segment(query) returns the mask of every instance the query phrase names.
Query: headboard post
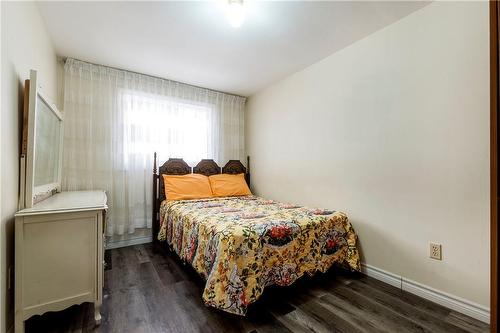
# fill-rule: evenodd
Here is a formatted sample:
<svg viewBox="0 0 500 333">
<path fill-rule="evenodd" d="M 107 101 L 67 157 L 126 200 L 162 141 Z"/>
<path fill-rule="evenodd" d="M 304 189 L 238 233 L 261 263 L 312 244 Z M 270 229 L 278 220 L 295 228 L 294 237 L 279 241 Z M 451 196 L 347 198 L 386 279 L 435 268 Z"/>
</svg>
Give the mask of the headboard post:
<svg viewBox="0 0 500 333">
<path fill-rule="evenodd" d="M 247 155 L 247 165 L 245 177 L 247 183 L 250 188 L 250 156 Z"/>
<path fill-rule="evenodd" d="M 158 153 L 154 152 L 154 157 L 153 172 L 155 174 L 157 174 L 157 154 Z"/>
<path fill-rule="evenodd" d="M 157 173 L 157 154 L 158 153 L 154 152 L 153 175 L 152 194 L 153 192 L 152 203 L 152 234 L 153 244 L 156 244 L 158 241 L 157 237 L 158 237 L 159 228 L 158 213 L 159 213 L 157 208 L 158 202 L 158 179 L 159 177 Z"/>
</svg>

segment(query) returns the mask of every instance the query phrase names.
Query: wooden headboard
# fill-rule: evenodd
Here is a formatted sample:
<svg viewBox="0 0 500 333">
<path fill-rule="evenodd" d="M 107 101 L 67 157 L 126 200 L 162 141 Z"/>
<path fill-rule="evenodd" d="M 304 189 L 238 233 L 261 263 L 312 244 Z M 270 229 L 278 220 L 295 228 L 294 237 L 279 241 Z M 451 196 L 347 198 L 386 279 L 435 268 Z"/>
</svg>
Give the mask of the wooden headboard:
<svg viewBox="0 0 500 333">
<path fill-rule="evenodd" d="M 208 176 L 224 173 L 225 174 L 239 174 L 244 173 L 246 182 L 250 187 L 250 173 L 249 171 L 250 161 L 247 155 L 247 168 L 238 160 L 229 160 L 222 168 L 212 159 L 202 159 L 195 167 L 191 167 L 181 158 L 170 158 L 157 169 L 157 155 L 155 151 L 154 155 L 153 176 L 153 208 L 152 223 L 153 243 L 158 243 L 157 238 L 160 226 L 159 211 L 161 202 L 166 199 L 164 185 L 163 174 L 172 175 L 184 175 L 192 173 L 202 174 Z"/>
</svg>

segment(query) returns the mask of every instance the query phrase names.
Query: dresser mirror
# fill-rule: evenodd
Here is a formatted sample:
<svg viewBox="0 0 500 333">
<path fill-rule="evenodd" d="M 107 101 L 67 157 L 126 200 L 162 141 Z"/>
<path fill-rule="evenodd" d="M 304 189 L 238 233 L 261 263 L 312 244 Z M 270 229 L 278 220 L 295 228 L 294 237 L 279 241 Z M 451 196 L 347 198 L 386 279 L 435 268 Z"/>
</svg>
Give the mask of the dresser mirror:
<svg viewBox="0 0 500 333">
<path fill-rule="evenodd" d="M 63 129 L 63 117 L 57 108 L 44 94 L 37 82 L 37 71 L 31 70 L 30 79 L 25 82 L 24 106 L 23 115 L 23 131 L 21 161 L 21 189 L 20 208 L 27 208 L 61 190 L 62 147 Z"/>
</svg>

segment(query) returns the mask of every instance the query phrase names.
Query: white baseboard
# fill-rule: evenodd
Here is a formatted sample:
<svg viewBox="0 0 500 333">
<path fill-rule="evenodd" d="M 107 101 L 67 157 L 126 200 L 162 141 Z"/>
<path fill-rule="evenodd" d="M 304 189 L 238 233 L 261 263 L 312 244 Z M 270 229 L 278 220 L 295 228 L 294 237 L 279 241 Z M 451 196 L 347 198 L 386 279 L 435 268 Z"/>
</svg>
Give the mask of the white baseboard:
<svg viewBox="0 0 500 333">
<path fill-rule="evenodd" d="M 361 267 L 362 269 L 362 273 L 370 277 L 372 277 L 376 279 L 391 285 L 400 289 L 402 289 L 402 280 L 401 276 L 396 275 L 387 271 L 377 268 L 373 266 L 369 265 L 363 263 Z"/>
<path fill-rule="evenodd" d="M 106 242 L 106 249 L 112 249 L 129 246 L 137 245 L 141 244 L 150 243 L 152 242 L 152 236 L 146 236 L 142 237 L 137 237 L 129 239 L 116 241 L 112 242 Z"/>
<path fill-rule="evenodd" d="M 457 296 L 447 293 L 405 278 L 402 279 L 402 289 L 416 295 L 434 302 L 451 309 L 486 323 L 490 323 L 490 308 L 484 306 Z"/>
<path fill-rule="evenodd" d="M 453 310 L 471 317 L 486 323 L 490 323 L 490 309 L 487 307 L 451 294 L 441 291 L 406 278 L 367 264 L 362 264 L 362 272 L 366 275 L 421 297 L 446 307 Z"/>
</svg>

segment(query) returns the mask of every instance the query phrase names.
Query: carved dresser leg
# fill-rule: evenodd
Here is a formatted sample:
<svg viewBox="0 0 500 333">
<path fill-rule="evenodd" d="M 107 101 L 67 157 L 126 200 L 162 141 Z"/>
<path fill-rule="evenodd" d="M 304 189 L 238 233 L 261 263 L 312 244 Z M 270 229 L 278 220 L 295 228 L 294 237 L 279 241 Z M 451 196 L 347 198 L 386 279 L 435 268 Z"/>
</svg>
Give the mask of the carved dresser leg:
<svg viewBox="0 0 500 333">
<path fill-rule="evenodd" d="M 101 305 L 101 304 L 96 302 L 95 304 L 94 302 L 94 313 L 95 321 L 96 325 L 100 325 L 101 323 L 101 319 L 102 319 L 100 311 Z"/>
<path fill-rule="evenodd" d="M 25 331 L 24 322 L 22 319 L 21 315 L 17 315 L 17 313 L 15 317 L 14 328 L 14 332 L 17 333 L 24 333 Z"/>
</svg>

